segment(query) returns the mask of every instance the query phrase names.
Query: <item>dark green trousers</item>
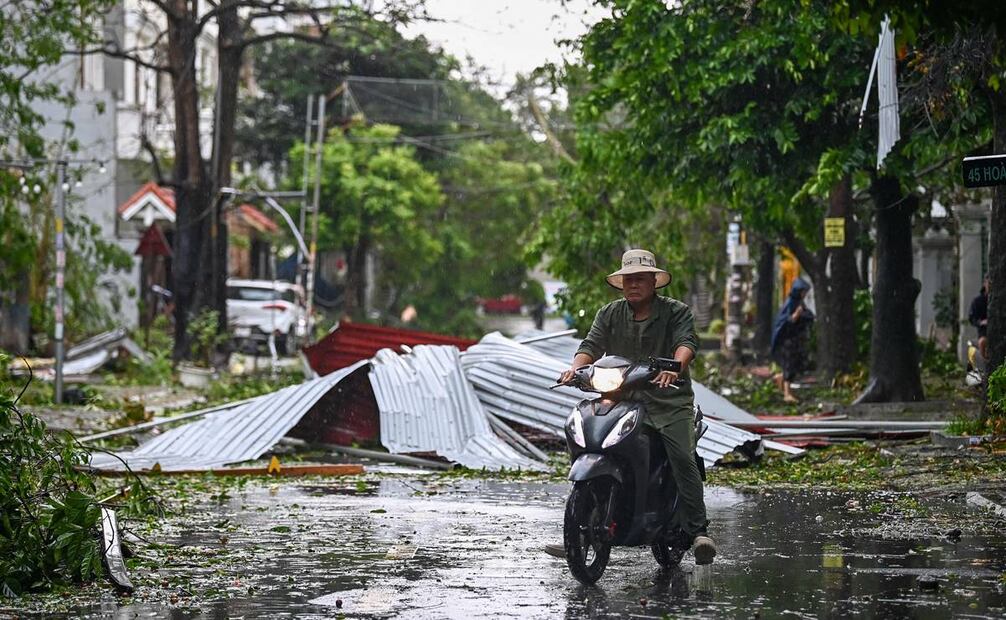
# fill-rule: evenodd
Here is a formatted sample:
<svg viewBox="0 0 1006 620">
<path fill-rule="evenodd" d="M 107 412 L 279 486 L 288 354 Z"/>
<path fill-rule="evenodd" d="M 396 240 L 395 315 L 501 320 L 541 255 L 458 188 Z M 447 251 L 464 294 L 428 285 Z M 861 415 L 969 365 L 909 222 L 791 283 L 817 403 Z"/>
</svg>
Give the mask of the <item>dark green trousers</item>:
<svg viewBox="0 0 1006 620">
<path fill-rule="evenodd" d="M 702 481 L 695 459 L 694 414 L 691 407 L 682 407 L 672 412 L 647 417 L 646 424 L 659 432 L 672 469 L 679 496 L 678 524 L 687 535 L 692 536 L 705 531 L 707 523 Z"/>
</svg>

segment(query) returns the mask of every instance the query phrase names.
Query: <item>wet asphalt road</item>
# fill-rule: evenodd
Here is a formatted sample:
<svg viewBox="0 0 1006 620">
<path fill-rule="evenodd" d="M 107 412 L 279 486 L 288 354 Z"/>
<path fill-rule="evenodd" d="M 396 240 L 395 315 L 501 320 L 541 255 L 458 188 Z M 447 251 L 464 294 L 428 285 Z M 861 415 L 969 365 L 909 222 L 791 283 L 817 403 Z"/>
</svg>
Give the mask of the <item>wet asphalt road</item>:
<svg viewBox="0 0 1006 620">
<path fill-rule="evenodd" d="M 371 481 L 366 488 L 340 483 L 250 486 L 219 505 L 180 521 L 167 539 L 186 545 L 149 578 L 165 583 L 164 599 L 121 606 L 114 599 L 79 612 L 94 617 L 222 618 L 227 617 L 509 618 L 700 617 L 1005 617 L 1006 597 L 999 577 L 1006 569 L 1006 541 L 1002 536 L 982 539 L 965 537 L 955 544 L 941 537 L 891 537 L 883 528 L 885 517 L 866 510 L 851 512 L 845 506 L 850 496 L 800 493 L 745 494 L 726 489 L 708 488 L 706 499 L 720 553 L 713 567 L 695 567 L 689 555 L 678 570 L 660 571 L 647 548 L 615 548 L 607 572 L 596 587 L 584 588 L 571 579 L 564 562 L 541 553 L 543 543 L 560 541 L 565 484 L 483 480 L 438 480 L 430 475 Z M 168 593 L 179 583 L 198 594 L 205 583 L 219 582 L 223 574 L 229 586 L 200 600 L 169 604 Z M 215 556 L 223 545 L 237 557 L 211 568 L 198 558 Z M 938 590 L 920 590 L 919 577 L 937 577 Z M 856 529 L 880 526 L 873 534 Z"/>
</svg>

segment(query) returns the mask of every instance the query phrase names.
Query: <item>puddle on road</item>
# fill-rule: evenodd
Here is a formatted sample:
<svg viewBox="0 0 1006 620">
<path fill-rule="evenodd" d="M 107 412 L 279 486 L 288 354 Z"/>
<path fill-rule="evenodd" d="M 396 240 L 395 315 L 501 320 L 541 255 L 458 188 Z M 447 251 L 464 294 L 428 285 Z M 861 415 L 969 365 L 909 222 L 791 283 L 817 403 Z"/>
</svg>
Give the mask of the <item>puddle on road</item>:
<svg viewBox="0 0 1006 620">
<path fill-rule="evenodd" d="M 659 570 L 648 549 L 615 549 L 607 571 L 597 587 L 582 587 L 572 579 L 563 563 L 540 552 L 542 544 L 559 541 L 566 485 L 507 481 L 414 479 L 381 479 L 358 493 L 326 492 L 322 486 L 286 484 L 277 488 L 250 488 L 214 509 L 205 522 L 229 523 L 227 550 L 242 554 L 230 567 L 235 584 L 198 606 L 188 607 L 149 602 L 120 606 L 112 602 L 80 611 L 84 616 L 202 618 L 233 617 L 501 618 L 560 617 L 570 618 L 760 617 L 1002 617 L 1006 611 L 1006 597 L 1000 577 L 1006 569 L 1006 538 L 964 536 L 957 542 L 931 535 L 893 537 L 880 531 L 893 517 L 845 509 L 851 495 L 774 491 L 770 494 L 745 494 L 726 489 L 707 489 L 707 504 L 721 553 L 712 567 L 695 567 L 689 556 L 678 570 Z M 191 526 L 179 538 L 191 553 L 212 553 L 221 547 L 219 530 Z M 178 563 L 157 573 L 167 582 L 198 570 Z M 198 575 L 188 588 L 200 587 Z"/>
</svg>

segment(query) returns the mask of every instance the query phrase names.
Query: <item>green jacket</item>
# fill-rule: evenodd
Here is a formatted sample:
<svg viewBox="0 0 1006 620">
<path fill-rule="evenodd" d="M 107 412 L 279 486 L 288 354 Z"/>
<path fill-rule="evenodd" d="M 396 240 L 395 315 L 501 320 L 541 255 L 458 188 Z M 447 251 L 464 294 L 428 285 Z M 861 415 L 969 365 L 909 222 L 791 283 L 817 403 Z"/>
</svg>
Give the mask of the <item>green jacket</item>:
<svg viewBox="0 0 1006 620">
<path fill-rule="evenodd" d="M 597 360 L 606 355 L 620 356 L 634 361 L 645 360 L 650 356 L 672 358 L 678 347 L 685 346 L 696 352 L 698 345 L 698 337 L 695 331 L 693 313 L 687 305 L 671 298 L 657 295 L 654 300 L 650 317 L 642 321 L 634 321 L 632 309 L 627 300 L 622 299 L 611 302 L 599 310 L 587 335 L 576 352 L 585 353 Z M 694 396 L 688 370 L 679 377 L 687 381 L 676 390 L 672 387 L 640 391 L 636 397 L 645 404 L 652 426 L 660 428 L 669 423 L 674 414 L 693 410 Z"/>
</svg>

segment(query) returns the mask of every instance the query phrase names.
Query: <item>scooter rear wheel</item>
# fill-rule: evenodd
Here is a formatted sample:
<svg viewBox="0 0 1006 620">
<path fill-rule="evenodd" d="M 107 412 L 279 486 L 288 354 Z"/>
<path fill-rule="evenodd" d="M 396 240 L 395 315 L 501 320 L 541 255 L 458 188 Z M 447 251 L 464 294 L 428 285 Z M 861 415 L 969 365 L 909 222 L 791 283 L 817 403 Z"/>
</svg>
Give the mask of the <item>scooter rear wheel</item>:
<svg viewBox="0 0 1006 620">
<path fill-rule="evenodd" d="M 575 483 L 566 503 L 564 522 L 564 544 L 567 562 L 570 571 L 577 580 L 586 585 L 594 584 L 602 575 L 609 559 L 611 543 L 603 538 L 602 533 L 605 529 L 604 521 L 609 496 L 613 491 L 612 484 L 599 480 L 591 480 Z"/>
</svg>

